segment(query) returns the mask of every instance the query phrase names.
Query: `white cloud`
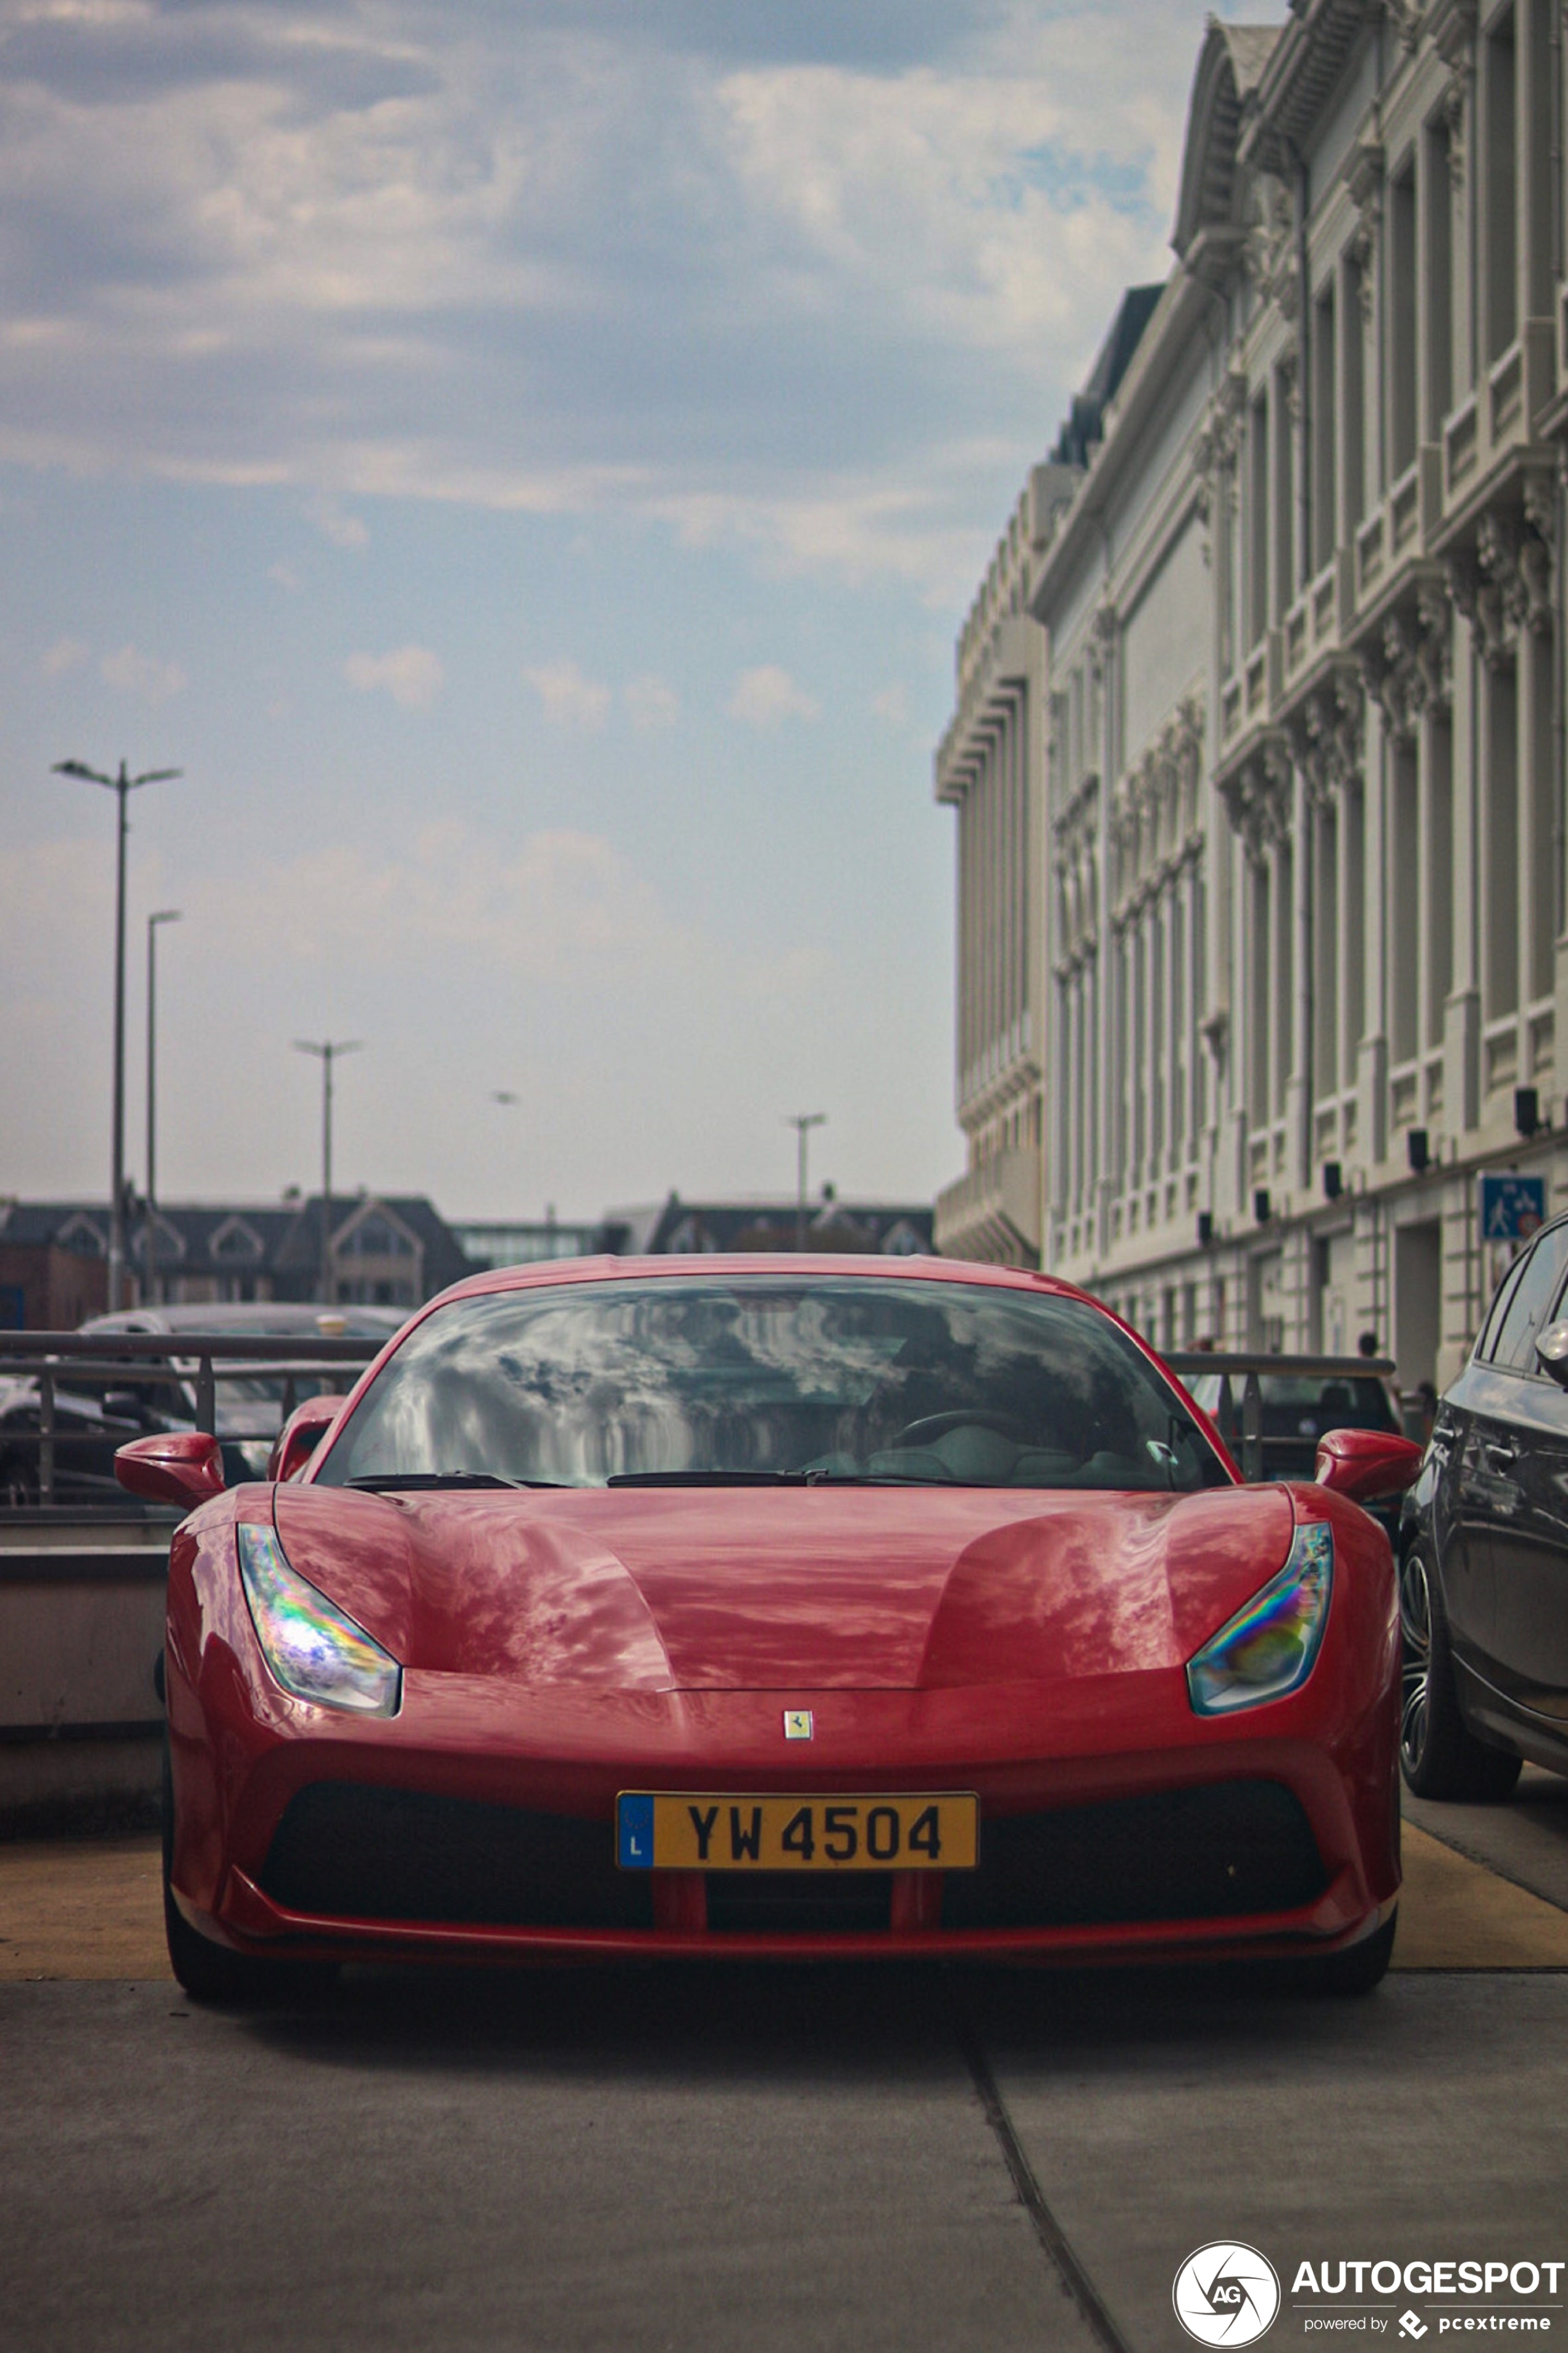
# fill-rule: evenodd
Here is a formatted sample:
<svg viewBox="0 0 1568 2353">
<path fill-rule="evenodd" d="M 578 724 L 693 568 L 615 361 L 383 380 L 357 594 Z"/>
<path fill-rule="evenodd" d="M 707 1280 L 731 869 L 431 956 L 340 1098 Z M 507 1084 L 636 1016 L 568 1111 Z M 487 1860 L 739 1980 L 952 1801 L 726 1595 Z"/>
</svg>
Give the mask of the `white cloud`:
<svg viewBox="0 0 1568 2353">
<path fill-rule="evenodd" d="M 788 671 L 774 663 L 746 670 L 741 675 L 726 709 L 731 716 L 758 728 L 770 729 L 791 718 L 813 720 L 819 716 L 820 705 L 795 682 Z"/>
<path fill-rule="evenodd" d="M 282 562 L 277 562 L 268 568 L 267 577 L 276 585 L 289 593 L 297 594 L 300 592 L 302 585 L 300 575 L 291 566 Z"/>
<path fill-rule="evenodd" d="M 890 726 L 900 730 L 908 725 L 909 714 L 907 691 L 901 683 L 894 683 L 876 693 L 871 700 L 871 708 L 874 714 Z"/>
<path fill-rule="evenodd" d="M 343 550 L 358 552 L 369 544 L 370 531 L 361 517 L 343 509 L 335 498 L 323 495 L 310 501 L 304 509 L 305 517 L 334 545 Z"/>
<path fill-rule="evenodd" d="M 343 664 L 343 673 L 349 683 L 361 691 L 385 691 L 399 706 L 410 709 L 428 709 L 445 683 L 445 668 L 433 649 L 411 644 L 378 656 L 364 652 L 352 653 Z"/>
<path fill-rule="evenodd" d="M 382 0 L 374 11 L 245 9 L 192 0 L 182 9 L 87 7 L 67 24 L 34 15 L 0 54 L 8 86 L 0 200 L 12 228 L 0 279 L 0 459 L 206 483 L 292 485 L 316 529 L 349 550 L 370 537 L 354 501 L 416 495 L 514 512 L 641 514 L 725 534 L 774 565 L 859 576 L 888 572 L 949 597 L 1095 345 L 1123 283 L 1161 274 L 1203 0 L 971 0 L 867 12 L 564 4 L 498 11 L 468 0 Z M 984 528 L 939 460 L 952 436 L 991 438 L 1004 456 L 976 476 Z"/>
<path fill-rule="evenodd" d="M 46 651 L 42 658 L 41 666 L 44 675 L 52 680 L 62 678 L 89 659 L 89 649 L 80 641 L 66 636 L 55 641 Z"/>
<path fill-rule="evenodd" d="M 427 826 L 404 850 L 383 856 L 360 843 L 340 842 L 251 872 L 243 910 L 224 913 L 221 879 L 184 894 L 223 927 L 235 955 L 282 954 L 292 963 L 338 968 L 347 958 L 367 969 L 446 966 L 454 956 L 539 979 L 579 983 L 626 972 L 684 969 L 700 951 L 700 942 L 669 917 L 654 891 L 606 839 L 573 828 L 555 828 L 531 835 L 513 851 L 458 819 Z"/>
<path fill-rule="evenodd" d="M 188 684 L 187 673 L 177 662 L 145 654 L 129 642 L 116 651 L 103 657 L 99 668 L 107 683 L 156 705 L 183 691 Z"/>
<path fill-rule="evenodd" d="M 644 732 L 664 729 L 675 725 L 679 720 L 679 705 L 677 692 L 665 680 L 654 673 L 647 673 L 629 681 L 624 691 L 628 714 L 635 728 Z"/>
<path fill-rule="evenodd" d="M 595 731 L 604 723 L 611 701 L 611 688 L 586 677 L 575 661 L 564 659 L 550 664 L 525 667 L 524 677 L 539 696 L 546 718 L 552 725 Z"/>
</svg>

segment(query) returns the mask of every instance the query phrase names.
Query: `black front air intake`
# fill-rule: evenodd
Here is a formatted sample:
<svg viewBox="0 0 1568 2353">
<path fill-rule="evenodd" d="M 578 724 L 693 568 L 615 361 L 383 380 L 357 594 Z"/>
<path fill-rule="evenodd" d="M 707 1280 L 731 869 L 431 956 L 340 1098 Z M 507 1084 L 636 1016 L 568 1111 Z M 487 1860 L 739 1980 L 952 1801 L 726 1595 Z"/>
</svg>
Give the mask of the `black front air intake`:
<svg viewBox="0 0 1568 2353">
<path fill-rule="evenodd" d="M 1163 1920 L 1217 1919 L 1293 1909 L 1314 1901 L 1327 1886 L 1326 1873 L 1305 1813 L 1294 1794 L 1278 1782 L 1238 1780 L 1042 1813 L 984 1820 L 980 1868 L 944 1878 L 942 1926 L 951 1929 L 1118 1925 Z"/>
<path fill-rule="evenodd" d="M 890 1874 L 863 1871 L 838 1873 L 807 1871 L 771 1873 L 710 1873 L 706 1879 L 708 1926 L 715 1934 L 759 1933 L 776 1936 L 889 1932 L 890 1923 Z"/>
<path fill-rule="evenodd" d="M 288 1909 L 331 1918 L 563 1928 L 652 1928 L 650 1876 L 616 1869 L 613 1824 L 393 1788 L 327 1781 L 307 1787 L 291 1799 L 276 1831 L 259 1883 L 268 1897 Z"/>
</svg>

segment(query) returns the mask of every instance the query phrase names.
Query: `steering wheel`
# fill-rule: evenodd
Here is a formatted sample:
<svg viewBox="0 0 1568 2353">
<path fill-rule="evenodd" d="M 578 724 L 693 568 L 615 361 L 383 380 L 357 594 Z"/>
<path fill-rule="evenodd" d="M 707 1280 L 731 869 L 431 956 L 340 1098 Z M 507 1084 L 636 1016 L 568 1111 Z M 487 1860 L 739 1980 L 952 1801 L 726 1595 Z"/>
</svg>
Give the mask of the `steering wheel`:
<svg viewBox="0 0 1568 2353">
<path fill-rule="evenodd" d="M 1017 1418 L 1002 1413 L 973 1409 L 958 1409 L 933 1414 L 913 1420 L 898 1432 L 891 1442 L 893 1448 L 926 1446 L 957 1428 L 977 1428 L 991 1430 L 1023 1447 L 1033 1443 L 1032 1435 Z"/>
</svg>

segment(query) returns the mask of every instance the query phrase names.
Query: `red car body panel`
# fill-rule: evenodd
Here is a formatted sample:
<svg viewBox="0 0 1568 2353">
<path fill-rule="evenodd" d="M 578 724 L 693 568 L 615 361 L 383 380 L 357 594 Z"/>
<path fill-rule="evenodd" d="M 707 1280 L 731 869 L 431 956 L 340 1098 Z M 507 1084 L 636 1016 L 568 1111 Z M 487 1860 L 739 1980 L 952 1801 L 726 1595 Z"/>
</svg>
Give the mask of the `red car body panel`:
<svg viewBox="0 0 1568 2353">
<path fill-rule="evenodd" d="M 166 1683 L 175 1799 L 173 1891 L 192 1926 L 242 1952 L 520 1960 L 637 1953 L 864 1957 L 946 1952 L 1068 1961 L 1328 1951 L 1363 1937 L 1385 1918 L 1398 1891 L 1396 1607 L 1388 1539 L 1361 1509 L 1313 1485 L 1213 1488 L 1190 1495 L 931 1487 L 634 1488 L 374 1494 L 316 1483 L 330 1439 L 301 1481 L 242 1487 L 201 1507 L 178 1530 L 171 1554 Z M 651 1928 L 524 1926 L 331 1916 L 287 1909 L 261 1889 L 269 1847 L 291 1797 L 321 1781 L 525 1809 L 599 1824 L 612 1854 L 616 1793 L 626 1788 L 842 1794 L 963 1788 L 979 1794 L 982 1823 L 1229 1781 L 1279 1783 L 1300 1800 L 1322 1863 L 1323 1889 L 1310 1904 L 1266 1915 L 1028 1927 L 942 1927 L 940 1873 L 893 1873 L 889 1928 L 875 1933 L 710 1933 L 702 1873 L 654 1873 Z M 404 1664 L 402 1705 L 392 1718 L 359 1717 L 289 1697 L 265 1665 L 237 1571 L 238 1521 L 275 1524 L 289 1561 Z M 1287 1697 L 1216 1718 L 1194 1713 L 1185 1663 L 1284 1564 L 1301 1520 L 1327 1521 L 1336 1543 L 1332 1602 L 1313 1672 Z M 650 1276 L 821 1272 L 1067 1288 L 1015 1271 L 938 1262 L 795 1259 L 581 1262 L 474 1279 L 458 1292 Z M 816 1737 L 785 1746 L 784 1709 L 811 1708 Z"/>
</svg>

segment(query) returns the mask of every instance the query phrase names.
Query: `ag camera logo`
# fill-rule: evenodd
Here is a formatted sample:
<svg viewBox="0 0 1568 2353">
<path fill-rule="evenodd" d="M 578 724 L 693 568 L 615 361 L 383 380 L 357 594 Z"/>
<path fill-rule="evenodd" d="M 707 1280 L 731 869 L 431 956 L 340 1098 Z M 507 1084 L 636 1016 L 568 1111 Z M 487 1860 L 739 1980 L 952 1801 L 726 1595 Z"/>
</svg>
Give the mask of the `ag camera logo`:
<svg viewBox="0 0 1568 2353">
<path fill-rule="evenodd" d="M 1264 2335 L 1278 2316 L 1281 2297 L 1278 2276 L 1266 2256 L 1238 2242 L 1216 2242 L 1197 2249 L 1186 2258 L 1176 2273 L 1173 2291 L 1173 2309 L 1185 2332 L 1203 2346 L 1233 2348 L 1247 2347 Z"/>
</svg>

